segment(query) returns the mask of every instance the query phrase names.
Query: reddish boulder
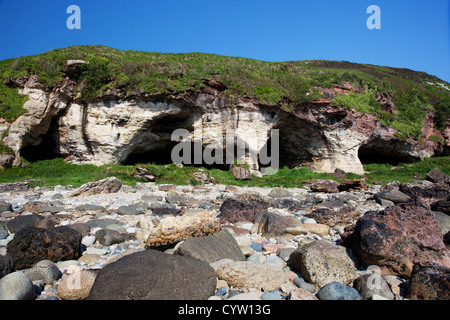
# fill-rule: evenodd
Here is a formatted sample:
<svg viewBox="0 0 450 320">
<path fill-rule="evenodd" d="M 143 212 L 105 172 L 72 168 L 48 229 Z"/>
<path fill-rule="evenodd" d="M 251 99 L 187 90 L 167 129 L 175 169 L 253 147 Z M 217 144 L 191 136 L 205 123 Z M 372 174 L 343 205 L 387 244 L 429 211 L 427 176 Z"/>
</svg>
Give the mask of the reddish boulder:
<svg viewBox="0 0 450 320">
<path fill-rule="evenodd" d="M 338 189 L 340 192 L 344 191 L 353 192 L 351 191 L 356 192 L 367 188 L 367 187 L 362 180 L 358 179 L 353 180 L 347 179 L 342 179 L 341 183 L 339 184 Z"/>
<path fill-rule="evenodd" d="M 262 212 L 266 212 L 269 204 L 258 195 L 247 194 L 243 194 L 236 199 L 228 198 L 223 202 L 220 208 L 220 214 L 217 216 L 220 220 L 221 224 L 231 223 L 235 223 L 241 221 L 247 221 L 254 222 L 257 215 Z"/>
<path fill-rule="evenodd" d="M 384 274 L 393 274 L 403 277 L 410 277 L 414 263 L 421 262 L 433 262 L 450 268 L 450 258 L 447 254 L 439 224 L 431 211 L 421 204 L 406 203 L 395 206 L 391 206 L 380 212 L 370 211 L 366 213 L 358 220 L 351 236 L 346 235 L 345 244 L 351 243 L 353 249 L 358 255 L 363 265 L 367 267 L 371 265 L 378 265 Z"/>
<path fill-rule="evenodd" d="M 315 192 L 334 193 L 338 193 L 339 191 L 338 187 L 339 183 L 333 180 L 319 180 L 314 182 L 310 185 L 310 187 L 311 191 Z"/>
</svg>

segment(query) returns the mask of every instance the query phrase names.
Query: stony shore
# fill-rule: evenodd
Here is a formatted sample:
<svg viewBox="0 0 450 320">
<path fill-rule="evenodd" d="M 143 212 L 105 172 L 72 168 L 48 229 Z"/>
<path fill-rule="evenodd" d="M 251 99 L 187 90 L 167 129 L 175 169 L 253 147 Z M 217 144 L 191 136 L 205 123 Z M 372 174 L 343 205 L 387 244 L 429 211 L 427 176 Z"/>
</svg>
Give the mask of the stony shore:
<svg viewBox="0 0 450 320">
<path fill-rule="evenodd" d="M 315 181 L 302 188 L 239 187 L 213 184 L 194 186 L 159 185 L 155 183 L 137 183 L 135 187 L 123 185 L 118 179 L 110 178 L 85 185 L 77 189 L 60 186 L 47 189 L 29 187 L 26 182 L 0 185 L 0 299 L 31 300 L 137 299 L 210 300 L 394 300 L 415 299 L 450 300 L 450 256 L 449 252 L 450 208 L 450 192 L 448 176 L 436 170 L 428 175 L 427 179 L 408 184 L 366 185 L 361 181 L 346 181 L 338 185 L 330 181 Z"/>
</svg>

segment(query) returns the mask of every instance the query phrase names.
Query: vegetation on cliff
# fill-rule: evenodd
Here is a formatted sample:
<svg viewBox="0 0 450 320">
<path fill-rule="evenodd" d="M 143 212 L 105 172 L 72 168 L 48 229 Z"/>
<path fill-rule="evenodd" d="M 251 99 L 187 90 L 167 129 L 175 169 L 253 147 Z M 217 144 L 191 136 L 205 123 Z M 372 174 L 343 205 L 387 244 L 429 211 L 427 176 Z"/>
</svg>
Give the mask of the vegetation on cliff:
<svg viewBox="0 0 450 320">
<path fill-rule="evenodd" d="M 322 98 L 318 87 L 327 88 L 347 82 L 353 86 L 362 90 L 362 94 L 339 95 L 333 100 L 334 104 L 376 114 L 382 123 L 398 130 L 407 137 L 420 139 L 423 120 L 429 110 L 435 113 L 434 124 L 439 129 L 445 128 L 450 117 L 450 84 L 426 73 L 402 69 L 346 62 L 313 60 L 308 61 L 269 62 L 243 58 L 200 53 L 176 54 L 117 50 L 109 47 L 93 45 L 94 46 L 75 46 L 54 50 L 38 55 L 0 61 L 0 116 L 8 121 L 12 121 L 25 111 L 22 107 L 27 97 L 20 96 L 10 80 L 38 75 L 38 81 L 51 90 L 66 76 L 64 72 L 67 60 L 83 60 L 89 63 L 82 64 L 76 90 L 81 93 L 81 99 L 88 101 L 94 100 L 112 91 L 119 92 L 129 97 L 142 95 L 159 96 L 178 94 L 199 90 L 206 85 L 201 81 L 215 79 L 224 85 L 224 93 L 233 99 L 249 97 L 264 104 L 278 105 L 288 111 L 299 105 L 311 105 L 312 101 Z M 376 99 L 377 94 L 391 98 L 397 107 L 394 112 L 389 113 L 381 109 Z"/>
</svg>

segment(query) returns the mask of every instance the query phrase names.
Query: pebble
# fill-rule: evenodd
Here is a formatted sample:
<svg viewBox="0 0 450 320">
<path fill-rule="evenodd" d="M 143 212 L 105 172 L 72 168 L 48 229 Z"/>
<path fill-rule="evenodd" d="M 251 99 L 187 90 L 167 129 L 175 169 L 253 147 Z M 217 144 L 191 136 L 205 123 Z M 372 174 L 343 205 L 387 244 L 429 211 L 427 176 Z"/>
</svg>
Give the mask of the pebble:
<svg viewBox="0 0 450 320">
<path fill-rule="evenodd" d="M 88 247 L 85 252 L 88 254 L 92 254 L 103 255 L 107 254 L 108 251 L 106 249 L 102 248 Z"/>
<path fill-rule="evenodd" d="M 282 298 L 278 291 L 277 290 L 273 290 L 273 291 L 268 292 L 261 295 L 260 299 L 263 300 L 282 300 Z"/>
<path fill-rule="evenodd" d="M 298 287 L 302 289 L 306 290 L 312 293 L 316 292 L 315 291 L 315 289 L 313 285 L 309 283 L 307 283 L 304 279 L 300 277 L 297 277 L 293 279 L 294 284 Z"/>
</svg>

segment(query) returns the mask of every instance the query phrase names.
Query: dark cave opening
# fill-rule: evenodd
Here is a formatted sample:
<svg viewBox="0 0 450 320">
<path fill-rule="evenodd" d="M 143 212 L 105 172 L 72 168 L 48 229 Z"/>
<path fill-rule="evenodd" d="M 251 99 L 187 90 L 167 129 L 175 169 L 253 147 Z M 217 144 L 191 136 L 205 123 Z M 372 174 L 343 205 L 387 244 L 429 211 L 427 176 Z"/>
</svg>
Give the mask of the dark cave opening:
<svg viewBox="0 0 450 320">
<path fill-rule="evenodd" d="M 59 150 L 60 149 L 59 142 L 58 117 L 54 117 L 51 121 L 49 129 L 47 133 L 43 135 L 40 139 L 41 142 L 38 144 L 32 144 L 22 147 L 20 151 L 20 155 L 26 160 L 30 162 L 34 162 L 44 160 L 49 160 L 61 157 Z"/>
<path fill-rule="evenodd" d="M 360 146 L 358 153 L 358 157 L 362 164 L 372 164 L 370 163 L 382 164 L 397 165 L 400 163 L 410 163 L 417 162 L 418 160 L 410 156 L 401 153 L 393 147 L 388 148 L 383 145 L 371 144 Z"/>
<path fill-rule="evenodd" d="M 148 150 L 137 149 L 132 152 L 122 164 L 127 165 L 145 164 L 148 163 L 158 165 L 165 165 L 175 163 L 177 163 L 176 159 L 172 159 L 172 151 L 178 143 L 176 142 L 170 142 L 159 148 Z M 183 160 L 182 162 L 183 166 L 192 167 L 202 167 L 208 169 L 212 169 L 229 170 L 229 165 L 226 164 L 225 157 L 226 152 L 224 149 L 223 153 L 224 157 L 222 161 L 217 161 L 217 163 L 206 163 L 204 156 L 205 148 L 201 147 L 201 161 L 197 161 L 200 156 L 195 156 L 196 149 L 193 142 L 190 146 L 186 145 L 178 154 Z M 214 156 L 215 152 L 212 152 L 212 156 Z"/>
</svg>

